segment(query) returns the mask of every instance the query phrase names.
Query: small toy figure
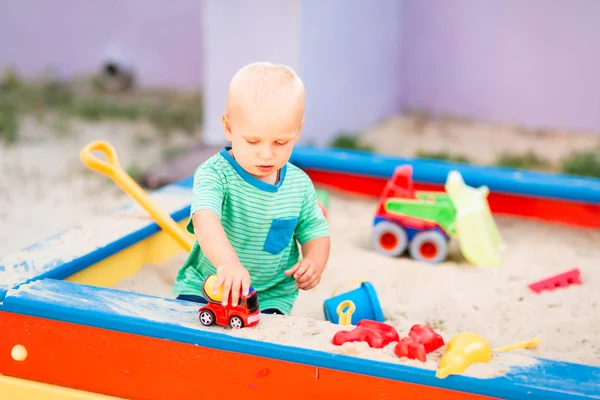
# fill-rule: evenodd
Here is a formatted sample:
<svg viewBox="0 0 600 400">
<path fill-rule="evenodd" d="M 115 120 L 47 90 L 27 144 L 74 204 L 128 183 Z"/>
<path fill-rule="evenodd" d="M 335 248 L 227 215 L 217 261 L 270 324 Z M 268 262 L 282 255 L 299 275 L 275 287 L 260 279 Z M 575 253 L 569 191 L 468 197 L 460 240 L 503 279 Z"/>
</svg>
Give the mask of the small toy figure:
<svg viewBox="0 0 600 400">
<path fill-rule="evenodd" d="M 349 331 L 343 330 L 336 333 L 332 339 L 332 343 L 337 346 L 339 346 L 347 342 L 365 342 L 372 348 L 382 348 L 393 342 L 398 341 L 399 336 L 395 328 L 390 325 L 376 321 L 366 320 L 361 320 L 354 329 Z"/>
<path fill-rule="evenodd" d="M 260 312 L 257 292 L 251 286 L 247 295 L 241 294 L 237 306 L 232 306 L 231 300 L 226 305 L 222 305 L 222 297 L 223 291 L 221 286 L 216 292 L 214 289 L 214 284 L 216 280 L 216 275 L 211 275 L 205 281 L 202 287 L 202 291 L 208 303 L 199 309 L 199 319 L 202 324 L 206 326 L 210 326 L 216 323 L 217 325 L 228 326 L 235 329 L 254 326 L 260 321 Z"/>
<path fill-rule="evenodd" d="M 399 357 L 406 357 L 410 359 L 417 359 L 423 362 L 426 362 L 426 355 L 436 350 L 444 345 L 444 341 L 442 336 L 434 331 L 431 327 L 423 324 L 414 324 L 411 328 L 407 337 L 402 338 L 395 347 L 394 353 Z"/>
</svg>

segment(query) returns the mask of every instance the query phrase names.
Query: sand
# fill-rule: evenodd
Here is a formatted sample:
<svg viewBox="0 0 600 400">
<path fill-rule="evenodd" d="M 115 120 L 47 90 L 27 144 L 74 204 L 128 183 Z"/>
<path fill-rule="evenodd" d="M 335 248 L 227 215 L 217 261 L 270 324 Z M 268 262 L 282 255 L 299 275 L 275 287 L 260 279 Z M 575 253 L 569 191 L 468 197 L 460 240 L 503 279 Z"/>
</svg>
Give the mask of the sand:
<svg viewBox="0 0 600 400">
<path fill-rule="evenodd" d="M 19 143 L 6 148 L 0 140 L 0 259 L 25 247 L 119 207 L 128 199 L 110 179 L 86 168 L 79 159 L 79 153 L 84 146 L 95 140 L 106 140 L 114 146 L 122 166 L 125 170 L 144 169 L 161 162 L 165 149 L 189 145 L 199 139 L 177 131 L 164 140 L 152 125 L 143 121 L 133 123 L 107 120 L 93 124 L 73 119 L 67 135 L 59 136 L 53 132 L 49 121 L 41 122 L 31 116 L 23 119 Z"/>
<path fill-rule="evenodd" d="M 600 145 L 600 134 L 591 132 L 578 132 L 556 129 L 526 129 L 518 125 L 502 124 L 491 124 L 473 120 L 448 117 L 431 117 L 414 114 L 408 114 L 400 116 L 392 116 L 366 130 L 360 137 L 361 142 L 372 145 L 378 153 L 411 157 L 418 152 L 424 150 L 431 152 L 448 152 L 453 155 L 466 156 L 471 162 L 479 164 L 493 164 L 496 158 L 503 154 L 525 154 L 530 150 L 550 163 L 551 168 L 556 169 L 561 160 L 572 152 L 592 149 Z"/>
<path fill-rule="evenodd" d="M 321 284 L 311 291 L 302 291 L 290 317 L 266 316 L 258 326 L 236 332 L 214 327 L 224 333 L 277 343 L 435 369 L 443 350 L 429 354 L 427 363 L 396 357 L 393 352 L 394 343 L 383 349 L 371 349 L 364 343 L 352 343 L 339 347 L 331 345 L 331 338 L 341 327 L 323 321 L 322 304 L 337 286 L 351 279 L 367 279 L 373 284 L 378 294 L 386 319 L 403 337 L 414 323 L 426 323 L 448 340 L 457 332 L 472 331 L 484 336 L 493 347 L 537 337 L 541 338 L 542 344 L 537 348 L 496 355 L 494 363 L 472 365 L 464 374 L 479 377 L 496 376 L 507 372 L 510 366 L 527 365 L 530 361 L 526 355 L 600 366 L 600 270 L 596 261 L 600 258 L 600 230 L 581 230 L 553 224 L 497 216 L 497 223 L 507 245 L 502 267 L 496 268 L 474 267 L 464 262 L 454 241 L 448 261 L 435 265 L 420 263 L 406 257 L 392 258 L 378 254 L 370 248 L 371 217 L 375 207 L 374 201 L 344 196 L 332 193 L 330 208 L 330 223 L 332 235 L 331 258 Z M 160 266 L 146 266 L 136 275 L 120 282 L 116 288 L 172 298 L 170 292 L 176 272 L 186 256 L 182 253 Z M 527 287 L 529 283 L 576 267 L 580 268 L 583 284 L 536 294 Z M 342 291 L 355 289 L 356 284 L 343 287 Z"/>
</svg>

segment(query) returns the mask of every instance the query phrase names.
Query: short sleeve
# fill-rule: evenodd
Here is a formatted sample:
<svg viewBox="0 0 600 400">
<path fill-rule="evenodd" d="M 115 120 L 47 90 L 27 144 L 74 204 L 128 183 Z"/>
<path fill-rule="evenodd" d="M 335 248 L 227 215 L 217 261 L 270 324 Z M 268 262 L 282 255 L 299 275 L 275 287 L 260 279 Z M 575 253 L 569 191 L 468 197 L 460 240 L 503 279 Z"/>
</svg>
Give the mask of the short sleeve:
<svg viewBox="0 0 600 400">
<path fill-rule="evenodd" d="M 301 245 L 311 240 L 321 237 L 329 236 L 329 229 L 327 221 L 321 209 L 318 204 L 316 192 L 313 184 L 308 178 L 308 183 L 296 231 L 296 238 Z"/>
<path fill-rule="evenodd" d="M 210 165 L 202 164 L 196 171 L 194 176 L 193 191 L 193 195 L 190 210 L 190 219 L 187 226 L 187 231 L 194 234 L 192 219 L 194 213 L 200 210 L 208 210 L 214 212 L 220 219 L 222 214 L 222 206 L 225 192 L 224 187 L 224 183 L 222 179 L 215 168 Z"/>
</svg>

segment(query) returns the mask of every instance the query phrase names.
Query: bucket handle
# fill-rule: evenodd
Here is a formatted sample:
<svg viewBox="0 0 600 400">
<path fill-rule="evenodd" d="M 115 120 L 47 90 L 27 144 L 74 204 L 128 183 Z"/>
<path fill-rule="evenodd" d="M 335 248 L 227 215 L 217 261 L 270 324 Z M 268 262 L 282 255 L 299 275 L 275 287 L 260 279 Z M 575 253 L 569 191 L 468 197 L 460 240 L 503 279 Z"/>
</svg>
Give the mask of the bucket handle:
<svg viewBox="0 0 600 400">
<path fill-rule="evenodd" d="M 332 297 L 336 296 L 339 290 L 344 286 L 348 284 L 352 284 L 359 283 L 368 282 L 368 280 L 362 279 L 352 279 L 354 280 L 349 280 L 341 284 L 337 287 L 334 290 L 331 295 L 331 297 Z"/>
<path fill-rule="evenodd" d="M 344 301 L 340 302 L 336 310 L 339 317 L 339 325 L 347 326 L 351 325 L 352 314 L 353 314 L 356 308 L 355 303 L 349 300 Z"/>
</svg>

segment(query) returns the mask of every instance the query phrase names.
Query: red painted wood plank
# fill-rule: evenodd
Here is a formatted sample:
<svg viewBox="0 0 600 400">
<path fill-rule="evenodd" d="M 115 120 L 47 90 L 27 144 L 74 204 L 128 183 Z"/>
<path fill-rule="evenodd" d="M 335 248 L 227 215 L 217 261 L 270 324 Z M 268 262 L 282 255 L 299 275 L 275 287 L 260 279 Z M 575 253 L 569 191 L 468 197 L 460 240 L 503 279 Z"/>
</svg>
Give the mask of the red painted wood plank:
<svg viewBox="0 0 600 400">
<path fill-rule="evenodd" d="M 557 222 L 575 226 L 590 228 L 600 228 L 600 204 L 579 203 L 547 198 L 538 198 L 495 192 L 491 192 L 488 197 L 488 202 L 493 213 L 529 218 L 534 218 L 552 222 Z M 387 181 L 383 178 L 317 170 L 307 170 L 305 170 L 316 185 L 361 195 L 379 197 L 383 190 Z M 414 182 L 415 190 L 438 191 L 443 191 L 443 185 Z"/>
<path fill-rule="evenodd" d="M 202 398 L 207 395 L 234 396 L 250 396 L 264 400 L 292 396 L 295 391 L 304 397 L 323 398 L 394 399 L 428 400 L 489 399 L 488 397 L 326 369 L 277 360 L 224 351 L 181 343 L 6 312 L 0 313 L 0 373 L 12 376 L 125 398 L 156 399 Z M 11 356 L 11 348 L 18 343 L 26 347 L 29 356 L 23 361 L 14 361 Z"/>
</svg>

